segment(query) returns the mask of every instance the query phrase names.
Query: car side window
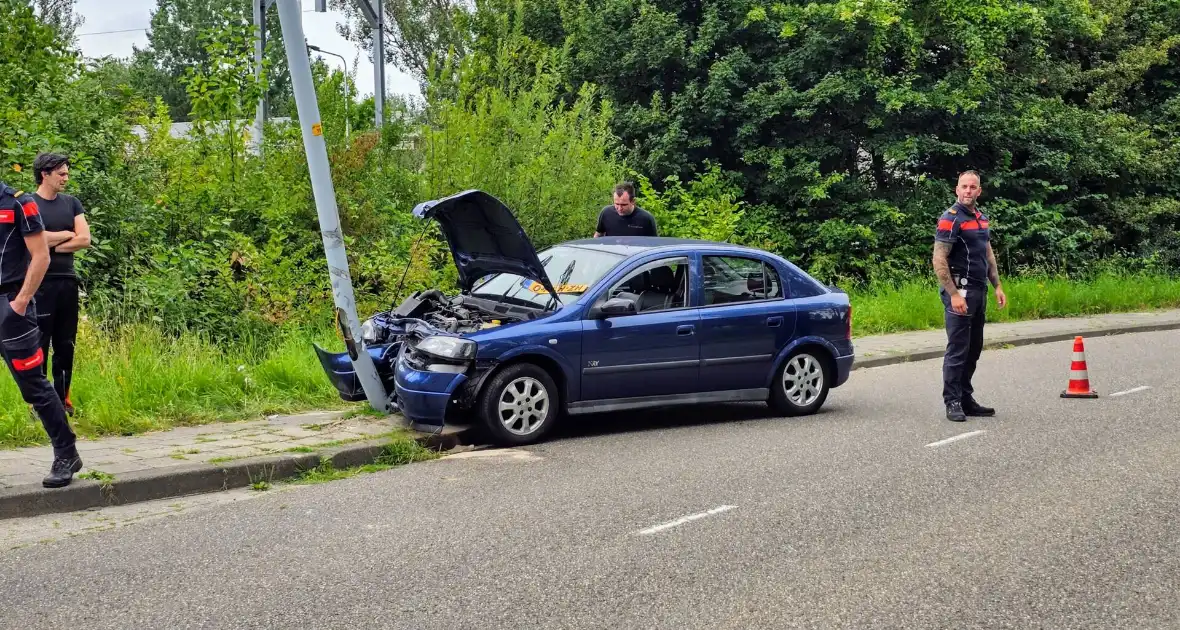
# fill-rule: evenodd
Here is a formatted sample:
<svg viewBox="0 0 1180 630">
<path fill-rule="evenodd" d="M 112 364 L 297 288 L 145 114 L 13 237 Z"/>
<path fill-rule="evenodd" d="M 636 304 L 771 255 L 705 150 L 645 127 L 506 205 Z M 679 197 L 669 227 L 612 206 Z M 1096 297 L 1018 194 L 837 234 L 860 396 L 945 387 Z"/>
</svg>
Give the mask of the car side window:
<svg viewBox="0 0 1180 630">
<path fill-rule="evenodd" d="M 658 260 L 644 265 L 634 270 L 609 289 L 606 299 L 621 297 L 629 299 L 635 302 L 638 314 L 686 307 L 689 269 L 689 260 L 685 256 Z"/>
<path fill-rule="evenodd" d="M 782 298 L 783 294 L 782 282 L 774 267 L 760 260 L 736 256 L 704 256 L 703 263 L 704 306 L 710 306 Z"/>
</svg>

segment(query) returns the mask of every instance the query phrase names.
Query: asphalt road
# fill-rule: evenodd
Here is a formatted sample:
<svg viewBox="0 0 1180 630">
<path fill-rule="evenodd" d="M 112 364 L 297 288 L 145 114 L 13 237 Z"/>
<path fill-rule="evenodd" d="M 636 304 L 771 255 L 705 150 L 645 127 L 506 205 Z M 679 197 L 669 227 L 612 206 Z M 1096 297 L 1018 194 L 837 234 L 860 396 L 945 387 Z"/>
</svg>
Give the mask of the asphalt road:
<svg viewBox="0 0 1180 630">
<path fill-rule="evenodd" d="M 1086 340 L 1091 379 L 1102 399 L 1060 400 L 1068 378 L 1071 342 L 986 352 L 976 382 L 979 400 L 999 407 L 999 416 L 955 425 L 942 419 L 938 360 L 858 371 L 816 417 L 776 419 L 757 405 L 583 419 L 552 442 L 520 451 L 492 451 L 420 464 L 340 482 L 276 492 L 114 529 L 0 553 L 0 628 L 177 628 L 752 628 L 805 627 L 940 628 L 1176 628 L 1180 623 L 1180 379 L 1176 371 L 1180 334 L 1165 332 Z M 1109 394 L 1141 386 L 1151 387 L 1114 398 Z"/>
</svg>

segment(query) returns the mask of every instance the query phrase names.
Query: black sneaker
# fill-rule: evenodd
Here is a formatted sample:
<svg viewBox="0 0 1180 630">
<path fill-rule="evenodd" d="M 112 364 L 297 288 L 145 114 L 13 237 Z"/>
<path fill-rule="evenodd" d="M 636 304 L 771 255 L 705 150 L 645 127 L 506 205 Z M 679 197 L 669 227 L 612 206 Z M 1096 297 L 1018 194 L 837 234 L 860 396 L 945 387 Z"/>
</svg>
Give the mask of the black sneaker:
<svg viewBox="0 0 1180 630">
<path fill-rule="evenodd" d="M 72 479 L 73 475 L 81 470 L 83 466 L 82 461 L 78 455 L 72 457 L 62 458 L 56 458 L 52 465 L 50 475 L 43 479 L 43 486 L 47 488 L 61 488 L 69 485 Z"/>
<path fill-rule="evenodd" d="M 983 406 L 976 402 L 972 397 L 968 396 L 962 402 L 962 408 L 966 415 L 970 416 L 987 417 L 995 416 L 995 409 Z"/>
<path fill-rule="evenodd" d="M 946 408 L 946 415 L 947 419 L 953 422 L 964 422 L 967 418 L 963 410 L 961 403 L 957 402 L 950 402 Z"/>
</svg>

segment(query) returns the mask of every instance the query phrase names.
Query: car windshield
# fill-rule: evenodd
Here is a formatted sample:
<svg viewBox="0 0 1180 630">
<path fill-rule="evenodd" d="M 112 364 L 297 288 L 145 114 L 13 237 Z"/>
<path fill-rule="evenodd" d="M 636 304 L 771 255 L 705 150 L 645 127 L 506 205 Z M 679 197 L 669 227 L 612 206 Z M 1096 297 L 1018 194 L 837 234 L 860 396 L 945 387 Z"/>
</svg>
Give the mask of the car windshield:
<svg viewBox="0 0 1180 630">
<path fill-rule="evenodd" d="M 592 285 L 622 260 L 624 256 L 596 250 L 564 246 L 558 246 L 539 253 L 539 258 L 563 305 L 574 302 Z M 489 276 L 474 286 L 472 295 L 484 298 L 489 298 L 543 308 L 553 300 L 542 284 L 515 274 L 502 273 Z"/>
</svg>

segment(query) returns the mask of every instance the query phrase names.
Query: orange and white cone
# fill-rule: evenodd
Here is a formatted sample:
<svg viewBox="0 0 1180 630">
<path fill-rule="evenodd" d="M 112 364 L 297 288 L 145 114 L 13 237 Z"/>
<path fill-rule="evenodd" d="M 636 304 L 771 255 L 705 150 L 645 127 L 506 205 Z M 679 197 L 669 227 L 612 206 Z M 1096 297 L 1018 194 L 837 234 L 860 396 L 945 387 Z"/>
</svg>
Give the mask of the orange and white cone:
<svg viewBox="0 0 1180 630">
<path fill-rule="evenodd" d="M 1071 371 L 1068 389 L 1061 394 L 1061 398 L 1097 398 L 1098 394 L 1091 389 L 1089 381 L 1082 336 L 1075 337 L 1071 367 Z"/>
</svg>

